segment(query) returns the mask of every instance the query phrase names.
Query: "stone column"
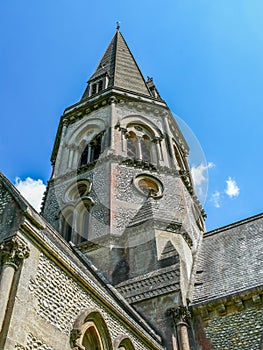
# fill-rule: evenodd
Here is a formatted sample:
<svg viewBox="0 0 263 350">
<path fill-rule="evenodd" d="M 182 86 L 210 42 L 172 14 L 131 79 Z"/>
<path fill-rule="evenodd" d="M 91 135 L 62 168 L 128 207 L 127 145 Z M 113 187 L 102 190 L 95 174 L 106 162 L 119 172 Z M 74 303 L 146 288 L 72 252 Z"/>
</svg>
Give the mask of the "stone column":
<svg viewBox="0 0 263 350">
<path fill-rule="evenodd" d="M 113 151 L 115 153 L 116 148 L 115 141 L 115 126 L 117 123 L 117 118 L 115 108 L 117 101 L 116 97 L 112 96 L 111 96 L 109 100 L 110 108 L 110 124 L 109 122 L 110 128 L 110 136 L 109 151 Z"/>
<path fill-rule="evenodd" d="M 177 306 L 177 307 L 169 309 L 167 313 L 172 316 L 173 320 L 174 327 L 177 329 L 178 341 L 179 348 L 178 349 L 176 342 L 175 344 L 175 339 L 173 339 L 174 345 L 174 350 L 190 350 L 190 345 L 189 341 L 188 328 L 189 328 L 188 321 L 191 316 L 190 311 L 189 313 L 188 307 L 184 306 Z"/>
<path fill-rule="evenodd" d="M 14 277 L 15 272 L 19 267 L 23 260 L 29 256 L 29 250 L 27 246 L 21 238 L 17 237 L 12 237 L 3 241 L 0 246 L 1 262 L 1 268 L 0 285 L 0 332 L 1 332 L 6 312 L 6 310 L 9 299 Z"/>
</svg>

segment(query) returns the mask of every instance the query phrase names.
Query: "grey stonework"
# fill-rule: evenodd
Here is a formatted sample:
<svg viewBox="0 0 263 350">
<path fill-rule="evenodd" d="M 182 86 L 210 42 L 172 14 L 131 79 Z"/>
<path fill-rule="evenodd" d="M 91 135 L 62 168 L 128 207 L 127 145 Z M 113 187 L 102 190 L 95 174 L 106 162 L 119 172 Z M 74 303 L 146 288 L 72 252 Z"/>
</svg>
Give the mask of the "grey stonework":
<svg viewBox="0 0 263 350">
<path fill-rule="evenodd" d="M 125 41 L 118 28 L 79 102 L 67 108 L 61 118 L 51 158 L 53 171 L 46 190 L 40 215 L 26 202 L 10 182 L 0 172 L 0 350 L 87 350 L 91 348 L 113 350 L 218 350 L 254 350 L 262 348 L 262 303 L 263 285 L 262 252 L 263 214 L 242 221 L 205 234 L 205 213 L 196 195 L 188 161 L 189 148 L 171 112 L 156 88 L 152 78 L 145 81 Z"/>
<path fill-rule="evenodd" d="M 6 311 L 3 328 L 0 339 L 0 348 L 6 350 L 21 349 L 58 350 L 71 349 L 70 336 L 80 314 L 84 312 L 87 318 L 91 312 L 99 315 L 104 321 L 109 332 L 108 342 L 117 348 L 123 338 L 128 339 L 136 349 L 162 349 L 157 336 L 150 328 L 129 306 L 124 300 L 118 299 L 119 295 L 115 290 L 108 287 L 81 259 L 59 235 L 39 216 L 32 210 L 31 215 L 25 218 L 19 206 L 16 206 L 21 218 L 19 235 L 14 238 L 26 243 L 30 252 L 16 271 L 10 296 L 10 306 Z M 31 210 L 27 203 L 20 196 L 20 203 L 27 213 Z M 6 286 L 1 286 L 0 278 L 0 290 Z M 10 194 L 9 188 L 4 189 Z M 1 271 L 3 274 L 3 265 Z M 127 307 L 129 311 L 125 311 Z"/>
<path fill-rule="evenodd" d="M 254 308 L 240 313 L 222 317 L 213 319 L 210 323 L 206 330 L 206 335 L 211 341 L 214 350 L 236 350 L 240 349 L 247 350 L 258 350 L 262 333 L 263 317 L 263 312 L 262 308 Z"/>
</svg>

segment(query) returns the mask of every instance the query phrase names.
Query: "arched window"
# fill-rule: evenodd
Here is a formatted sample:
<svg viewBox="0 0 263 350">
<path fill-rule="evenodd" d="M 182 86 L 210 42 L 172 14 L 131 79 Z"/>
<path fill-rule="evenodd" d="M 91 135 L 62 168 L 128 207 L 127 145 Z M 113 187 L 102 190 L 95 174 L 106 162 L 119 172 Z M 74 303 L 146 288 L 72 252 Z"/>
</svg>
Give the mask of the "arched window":
<svg viewBox="0 0 263 350">
<path fill-rule="evenodd" d="M 62 235 L 67 241 L 71 241 L 73 234 L 73 210 L 70 208 L 68 208 L 62 212 Z"/>
<path fill-rule="evenodd" d="M 151 156 L 151 143 L 150 138 L 146 135 L 142 135 L 144 136 L 140 139 L 141 149 L 142 159 L 146 161 L 151 162 L 152 157 Z"/>
<path fill-rule="evenodd" d="M 137 158 L 138 156 L 138 150 L 137 152 L 138 146 L 138 142 L 135 133 L 131 131 L 129 134 L 129 138 L 127 140 L 127 156 L 131 158 Z"/>
<path fill-rule="evenodd" d="M 76 213 L 74 214 L 76 222 L 76 230 L 77 235 L 76 244 L 81 243 L 87 241 L 89 237 L 90 221 L 90 211 L 93 204 L 93 201 L 88 197 L 84 197 L 76 206 L 76 210 L 75 208 Z"/>
<path fill-rule="evenodd" d="M 121 342 L 120 340 L 116 340 L 120 343 L 119 344 L 117 348 L 119 350 L 135 350 L 135 349 L 130 339 L 124 336 L 122 337 L 121 338 Z"/>
<path fill-rule="evenodd" d="M 103 345 L 98 331 L 93 322 L 89 322 L 88 325 L 87 329 L 84 334 L 82 342 L 82 346 L 86 349 L 84 350 L 103 350 Z"/>
<path fill-rule="evenodd" d="M 80 162 L 80 166 L 87 164 L 97 160 L 99 157 L 101 153 L 102 149 L 102 133 L 101 133 L 97 135 L 92 139 L 92 140 L 85 148 L 81 155 Z"/>
<path fill-rule="evenodd" d="M 110 334 L 107 326 L 105 321 L 99 312 L 95 310 L 84 310 L 79 316 L 75 322 L 74 327 L 71 332 L 71 345 L 74 349 L 97 350 L 113 350 Z M 77 334 L 81 335 L 78 337 L 74 336 Z"/>
<path fill-rule="evenodd" d="M 90 212 L 94 202 L 89 195 L 91 191 L 91 183 L 87 180 L 81 180 L 76 183 L 70 186 L 68 190 L 66 191 L 64 200 L 69 204 L 61 211 L 61 234 L 67 241 L 71 241 L 75 244 L 79 244 L 88 240 L 88 236 L 90 224 Z"/>
<path fill-rule="evenodd" d="M 134 159 L 139 159 L 143 160 L 147 162 L 154 162 L 154 153 L 156 159 L 156 154 L 155 145 L 152 141 L 154 137 L 154 135 L 151 130 L 143 126 L 135 124 L 131 124 L 127 126 L 128 133 L 127 144 L 127 156 Z"/>
</svg>

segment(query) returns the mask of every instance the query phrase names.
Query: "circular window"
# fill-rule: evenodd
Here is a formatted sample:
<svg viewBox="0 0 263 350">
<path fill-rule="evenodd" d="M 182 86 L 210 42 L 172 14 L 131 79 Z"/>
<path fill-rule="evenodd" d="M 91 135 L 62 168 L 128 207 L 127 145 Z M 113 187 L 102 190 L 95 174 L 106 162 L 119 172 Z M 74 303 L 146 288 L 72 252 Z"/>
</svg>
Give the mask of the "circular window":
<svg viewBox="0 0 263 350">
<path fill-rule="evenodd" d="M 140 174 L 134 178 L 134 183 L 135 187 L 139 190 L 139 192 L 145 195 L 150 196 L 157 199 L 158 198 L 162 197 L 163 193 L 163 186 L 161 182 L 156 178 L 152 176 L 144 174 Z"/>
</svg>

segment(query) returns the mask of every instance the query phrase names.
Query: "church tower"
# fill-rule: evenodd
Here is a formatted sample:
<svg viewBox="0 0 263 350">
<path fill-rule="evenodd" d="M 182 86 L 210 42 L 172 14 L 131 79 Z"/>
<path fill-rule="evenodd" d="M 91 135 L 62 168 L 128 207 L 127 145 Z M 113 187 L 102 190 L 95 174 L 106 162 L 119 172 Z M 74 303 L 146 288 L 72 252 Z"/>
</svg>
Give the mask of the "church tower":
<svg viewBox="0 0 263 350">
<path fill-rule="evenodd" d="M 156 88 L 152 78 L 145 80 L 118 27 L 116 32 L 92 76 L 82 97 L 79 102 L 65 109 L 60 122 L 51 159 L 53 168 L 53 172 L 48 184 L 42 211 L 43 216 L 50 222 L 84 259 L 89 259 L 133 306 L 154 325 L 160 329 L 166 329 L 167 310 L 175 308 L 186 308 L 192 297 L 193 279 L 195 272 L 195 262 L 204 230 L 204 212 L 196 196 L 191 177 L 188 161 L 189 148 L 171 112 Z"/>
</svg>

